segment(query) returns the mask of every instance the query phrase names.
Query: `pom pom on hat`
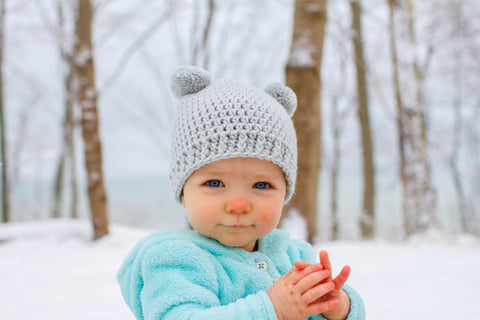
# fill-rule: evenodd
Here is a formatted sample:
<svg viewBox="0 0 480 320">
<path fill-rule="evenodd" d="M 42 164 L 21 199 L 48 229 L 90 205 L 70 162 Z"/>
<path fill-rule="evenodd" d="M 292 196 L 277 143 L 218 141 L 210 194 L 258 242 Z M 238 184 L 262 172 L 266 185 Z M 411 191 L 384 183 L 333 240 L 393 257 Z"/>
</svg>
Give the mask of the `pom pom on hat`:
<svg viewBox="0 0 480 320">
<path fill-rule="evenodd" d="M 293 115 L 296 109 L 297 105 L 297 99 L 295 93 L 289 88 L 279 83 L 272 83 L 266 87 L 264 91 L 277 100 L 286 110 L 289 116 Z"/>
<path fill-rule="evenodd" d="M 211 79 L 209 73 L 205 70 L 199 67 L 193 66 L 181 66 L 173 73 L 170 84 L 172 91 L 177 98 L 179 98 L 185 95 L 199 92 L 210 84 Z"/>
</svg>

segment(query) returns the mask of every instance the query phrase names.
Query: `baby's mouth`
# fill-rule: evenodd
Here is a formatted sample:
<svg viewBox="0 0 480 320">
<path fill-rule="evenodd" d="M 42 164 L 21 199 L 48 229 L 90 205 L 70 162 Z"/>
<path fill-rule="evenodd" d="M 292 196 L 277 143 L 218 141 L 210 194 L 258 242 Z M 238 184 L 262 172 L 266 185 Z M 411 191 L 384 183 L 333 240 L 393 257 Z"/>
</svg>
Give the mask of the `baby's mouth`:
<svg viewBox="0 0 480 320">
<path fill-rule="evenodd" d="M 244 224 L 240 224 L 236 223 L 236 224 L 227 225 L 223 225 L 224 227 L 236 229 L 242 229 L 250 227 L 251 225 Z"/>
</svg>

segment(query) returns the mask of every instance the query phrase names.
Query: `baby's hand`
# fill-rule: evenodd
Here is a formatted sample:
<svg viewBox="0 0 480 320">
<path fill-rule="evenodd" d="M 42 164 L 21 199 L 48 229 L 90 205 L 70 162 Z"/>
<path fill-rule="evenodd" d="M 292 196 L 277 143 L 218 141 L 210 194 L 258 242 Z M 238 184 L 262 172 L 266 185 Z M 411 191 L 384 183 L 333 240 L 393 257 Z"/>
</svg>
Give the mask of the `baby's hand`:
<svg viewBox="0 0 480 320">
<path fill-rule="evenodd" d="M 344 266 L 339 274 L 336 278 L 332 279 L 331 275 L 327 280 L 324 281 L 330 281 L 335 284 L 335 288 L 322 297 L 320 301 L 326 300 L 327 301 L 332 301 L 332 299 L 338 301 L 338 305 L 334 308 L 327 311 L 322 314 L 326 319 L 337 320 L 345 319 L 347 317 L 350 310 L 350 300 L 348 296 L 342 289 L 342 288 L 349 276 L 350 272 L 350 266 Z M 322 250 L 320 253 L 320 263 L 325 270 L 329 270 L 332 274 L 332 269 L 327 252 Z"/>
<path fill-rule="evenodd" d="M 297 262 L 288 274 L 283 275 L 275 284 L 273 284 L 267 292 L 273 303 L 277 316 L 279 320 L 287 319 L 289 320 L 304 319 L 322 313 L 324 313 L 337 308 L 339 303 L 338 299 L 321 299 L 330 293 L 336 287 L 334 282 L 327 279 L 331 279 L 331 271 L 323 268 L 321 264 L 310 265 L 307 263 Z"/>
<path fill-rule="evenodd" d="M 335 285 L 335 289 L 322 296 L 317 302 L 323 302 L 333 300 L 338 300 L 338 306 L 328 311 L 323 313 L 323 316 L 328 319 L 335 320 L 345 319 L 348 315 L 350 308 L 350 301 L 348 296 L 342 289 L 343 286 L 348 278 L 350 271 L 350 266 L 345 266 L 336 278 L 332 279 L 331 274 L 324 282 L 332 281 Z M 330 271 L 330 275 L 332 270 L 327 251 L 320 251 L 320 263 L 316 264 L 319 268 L 323 268 Z M 309 262 L 300 261 L 295 263 L 295 270 L 301 271 L 311 265 Z"/>
</svg>

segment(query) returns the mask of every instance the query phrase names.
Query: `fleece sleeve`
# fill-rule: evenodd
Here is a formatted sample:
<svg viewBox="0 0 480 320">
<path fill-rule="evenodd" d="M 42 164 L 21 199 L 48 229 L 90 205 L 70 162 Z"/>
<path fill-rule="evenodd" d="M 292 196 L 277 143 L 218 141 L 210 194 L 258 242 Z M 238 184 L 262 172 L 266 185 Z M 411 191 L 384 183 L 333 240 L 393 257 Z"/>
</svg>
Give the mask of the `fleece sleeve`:
<svg viewBox="0 0 480 320">
<path fill-rule="evenodd" d="M 221 320 L 276 319 L 273 305 L 266 292 L 262 291 L 223 305 L 219 299 L 219 290 L 221 290 L 215 264 L 205 251 L 201 250 L 194 245 L 183 241 L 171 241 L 151 248 L 143 258 L 142 267 L 143 287 L 140 293 L 141 306 L 144 319 L 149 320 L 159 319 L 172 320 L 190 319 Z"/>
</svg>

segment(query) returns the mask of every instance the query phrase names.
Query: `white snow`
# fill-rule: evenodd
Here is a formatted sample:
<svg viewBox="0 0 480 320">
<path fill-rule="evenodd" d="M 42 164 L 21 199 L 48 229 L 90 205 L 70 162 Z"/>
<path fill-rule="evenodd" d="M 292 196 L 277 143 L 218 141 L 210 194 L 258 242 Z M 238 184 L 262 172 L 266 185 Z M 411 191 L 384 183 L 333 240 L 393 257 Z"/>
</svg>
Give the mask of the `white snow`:
<svg viewBox="0 0 480 320">
<path fill-rule="evenodd" d="M 91 111 L 86 111 L 86 112 L 84 111 L 82 115 L 82 118 L 85 120 L 89 121 L 93 121 L 97 120 L 97 116 L 95 112 Z"/>
<path fill-rule="evenodd" d="M 40 222 L 0 224 L 0 319 L 10 320 L 43 319 L 134 320 L 123 300 L 115 276 L 124 257 L 140 238 L 150 232 L 145 230 L 113 225 L 111 235 L 97 242 L 92 242 L 90 226 L 87 221 L 57 220 Z M 349 283 L 360 292 L 366 304 L 368 320 L 440 320 L 444 319 L 467 320 L 480 319 L 480 243 L 474 238 L 447 239 L 434 232 L 430 232 L 405 244 L 377 242 L 327 242 L 315 246 L 317 250 L 326 249 L 329 253 L 334 269 L 338 271 L 345 263 L 353 267 Z"/>
<path fill-rule="evenodd" d="M 84 67 L 87 61 L 93 57 L 91 50 L 87 47 L 86 48 L 85 46 L 81 48 L 78 53 L 75 57 L 75 62 L 76 66 L 83 67 Z"/>
<path fill-rule="evenodd" d="M 295 67 L 311 67 L 315 66 L 315 62 L 312 56 L 316 50 L 312 43 L 311 35 L 310 32 L 305 32 L 298 35 L 298 37 L 294 42 L 292 46 L 292 50 L 291 55 L 289 58 L 288 64 Z"/>
</svg>

